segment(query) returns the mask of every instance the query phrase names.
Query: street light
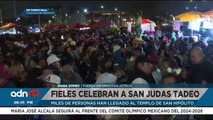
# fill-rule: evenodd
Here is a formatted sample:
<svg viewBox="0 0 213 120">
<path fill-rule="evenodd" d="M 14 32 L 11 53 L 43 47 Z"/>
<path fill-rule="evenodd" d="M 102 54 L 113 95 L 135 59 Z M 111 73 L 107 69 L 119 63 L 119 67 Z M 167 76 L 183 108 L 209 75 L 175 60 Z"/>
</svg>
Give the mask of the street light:
<svg viewBox="0 0 213 120">
<path fill-rule="evenodd" d="M 15 20 L 18 21 L 20 20 L 20 17 L 19 17 Z"/>
<path fill-rule="evenodd" d="M 84 9 L 84 13 L 87 13 L 89 11 L 86 9 Z"/>
<path fill-rule="evenodd" d="M 105 6 L 101 5 L 101 9 L 105 8 L 103 7 Z"/>
<path fill-rule="evenodd" d="M 119 9 L 115 8 L 115 12 L 116 11 Z"/>
<path fill-rule="evenodd" d="M 48 23 L 51 24 L 53 22 L 50 20 L 48 20 Z"/>
</svg>

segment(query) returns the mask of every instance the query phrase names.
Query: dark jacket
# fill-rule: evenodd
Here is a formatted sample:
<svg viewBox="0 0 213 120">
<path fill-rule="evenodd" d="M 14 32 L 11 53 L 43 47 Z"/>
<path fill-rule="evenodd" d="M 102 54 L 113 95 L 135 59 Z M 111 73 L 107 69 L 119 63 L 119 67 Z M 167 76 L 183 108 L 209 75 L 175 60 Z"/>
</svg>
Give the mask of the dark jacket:
<svg viewBox="0 0 213 120">
<path fill-rule="evenodd" d="M 53 74 L 60 76 L 61 72 L 61 70 L 53 65 L 49 65 L 47 68 L 52 70 L 53 72 Z"/>
<path fill-rule="evenodd" d="M 123 69 L 125 67 L 126 63 L 127 63 L 125 58 L 123 54 L 118 50 L 119 51 L 114 52 L 114 56 L 115 62 L 119 64 L 119 67 Z"/>
<path fill-rule="evenodd" d="M 136 78 L 141 78 L 147 81 L 149 85 L 150 84 L 156 84 L 156 83 L 152 75 L 153 74 L 146 75 L 148 74 L 146 74 L 142 71 L 137 68 L 138 69 L 136 69 L 131 73 L 129 75 L 129 81 L 130 85 Z"/>
<path fill-rule="evenodd" d="M 201 81 L 205 81 L 209 84 L 212 84 L 213 82 L 213 64 L 210 62 L 206 60 L 204 60 L 201 64 L 193 65 L 191 65 L 188 75 L 188 83 L 195 84 L 199 84 L 203 82 Z"/>
</svg>

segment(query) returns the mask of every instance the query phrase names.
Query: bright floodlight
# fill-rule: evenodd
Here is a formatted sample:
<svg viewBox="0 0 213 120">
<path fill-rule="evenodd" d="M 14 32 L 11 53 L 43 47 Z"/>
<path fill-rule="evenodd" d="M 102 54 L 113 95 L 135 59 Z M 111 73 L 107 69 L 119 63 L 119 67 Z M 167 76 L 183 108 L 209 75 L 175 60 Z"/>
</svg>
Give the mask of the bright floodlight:
<svg viewBox="0 0 213 120">
<path fill-rule="evenodd" d="M 101 6 L 102 10 L 104 7 L 102 4 Z"/>
<path fill-rule="evenodd" d="M 15 20 L 18 21 L 20 20 L 20 17 L 19 17 Z"/>
<path fill-rule="evenodd" d="M 116 11 L 119 9 L 115 8 L 115 12 Z"/>
<path fill-rule="evenodd" d="M 89 11 L 86 9 L 84 9 L 84 12 L 87 13 Z"/>
</svg>

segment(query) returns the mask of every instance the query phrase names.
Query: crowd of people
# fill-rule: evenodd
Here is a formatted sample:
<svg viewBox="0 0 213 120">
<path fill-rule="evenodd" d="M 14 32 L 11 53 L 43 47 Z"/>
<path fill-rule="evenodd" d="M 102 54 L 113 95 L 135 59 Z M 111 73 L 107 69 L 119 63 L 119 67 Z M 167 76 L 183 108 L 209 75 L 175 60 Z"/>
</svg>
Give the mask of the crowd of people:
<svg viewBox="0 0 213 120">
<path fill-rule="evenodd" d="M 181 37 L 174 37 L 170 34 L 158 37 L 143 36 L 140 38 L 134 36 L 134 34 L 130 33 L 125 30 L 121 30 L 119 34 L 114 34 L 106 29 L 97 29 L 99 30 L 76 31 L 49 31 L 36 34 L 0 35 L 0 87 L 9 88 L 47 88 L 57 87 L 58 84 L 145 84 L 150 85 L 167 84 L 212 84 L 213 80 L 213 44 L 211 40 L 207 42 L 199 41 L 194 41 L 192 37 L 187 38 Z M 131 120 L 138 117 L 128 118 Z"/>
</svg>

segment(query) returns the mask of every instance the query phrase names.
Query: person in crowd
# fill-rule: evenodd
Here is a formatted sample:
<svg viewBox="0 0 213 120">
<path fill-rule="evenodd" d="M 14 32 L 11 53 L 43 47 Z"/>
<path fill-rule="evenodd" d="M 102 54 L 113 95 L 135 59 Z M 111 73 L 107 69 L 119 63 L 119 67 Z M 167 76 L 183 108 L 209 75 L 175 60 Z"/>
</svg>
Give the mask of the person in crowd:
<svg viewBox="0 0 213 120">
<path fill-rule="evenodd" d="M 4 57 L 1 53 L 0 56 L 0 87 L 15 87 L 14 83 L 10 81 L 11 74 L 10 76 L 10 70 L 8 65 L 4 63 Z"/>
<path fill-rule="evenodd" d="M 162 75 L 161 71 L 157 66 L 156 64 L 155 67 L 152 73 L 152 75 L 156 83 L 156 84 L 160 84 L 162 79 Z"/>
<path fill-rule="evenodd" d="M 138 78 L 141 79 L 142 84 L 144 80 L 145 81 L 149 84 L 156 84 L 156 82 L 153 77 L 152 74 L 153 71 L 155 67 L 156 61 L 151 58 L 151 55 L 146 56 L 142 55 L 138 57 L 137 56 L 135 63 L 134 70 L 132 74 L 130 74 L 129 79 L 129 83 L 134 83 L 134 80 L 138 80 Z"/>
<path fill-rule="evenodd" d="M 73 67 L 69 64 L 66 64 L 68 65 L 64 65 L 62 68 L 62 71 L 61 76 L 62 80 L 61 83 L 64 84 L 84 84 L 85 83 L 81 77 L 78 73 L 74 71 Z"/>
<path fill-rule="evenodd" d="M 168 58 L 164 58 L 161 65 L 159 66 L 161 66 L 162 74 L 164 75 L 168 73 L 168 69 L 171 68 L 176 68 L 177 67 L 177 63 L 176 63 L 175 59 L 167 57 Z"/>
<path fill-rule="evenodd" d="M 213 64 L 213 41 L 211 44 L 211 41 L 208 45 L 207 50 L 207 55 L 206 55 L 208 60 L 212 62 Z"/>
<path fill-rule="evenodd" d="M 206 83 L 211 84 L 213 79 L 213 64 L 207 60 L 206 59 L 204 54 L 201 48 L 199 47 L 196 47 L 192 48 L 192 49 L 190 53 L 190 57 L 191 61 L 192 64 L 188 73 L 188 79 L 187 77 L 189 83 L 199 84 Z"/>
<path fill-rule="evenodd" d="M 45 59 L 41 58 L 42 59 L 36 58 L 35 57 L 36 66 L 30 70 L 28 75 L 27 78 L 28 84 L 31 89 L 31 87 L 38 88 L 36 87 L 41 88 L 42 86 L 42 81 L 38 79 L 37 78 L 42 75 L 42 72 L 44 68 L 46 65 Z"/>
<path fill-rule="evenodd" d="M 161 65 L 163 61 L 163 60 L 166 56 L 167 58 L 168 56 L 166 44 L 166 42 L 164 42 L 163 38 L 164 37 L 160 38 L 160 43 L 158 51 L 159 61 L 160 66 Z"/>
<path fill-rule="evenodd" d="M 144 42 L 143 40 L 139 38 L 135 38 L 132 42 L 132 47 L 135 48 L 141 48 Z"/>
<path fill-rule="evenodd" d="M 136 58 L 141 55 L 145 55 L 145 54 L 142 48 L 134 48 L 133 51 L 133 53 Z"/>
<path fill-rule="evenodd" d="M 65 49 L 61 57 L 62 59 L 61 58 L 62 65 L 68 64 L 72 64 L 73 65 L 77 59 L 75 55 L 74 53 L 73 55 L 73 52 L 70 46 L 66 48 Z"/>
<path fill-rule="evenodd" d="M 55 74 L 59 76 L 61 72 L 60 58 L 58 58 L 55 54 L 51 54 L 47 59 L 47 63 L 50 69 L 51 67 L 52 69 L 53 70 Z"/>
<path fill-rule="evenodd" d="M 10 70 L 11 77 L 10 80 L 15 83 L 15 84 L 18 88 L 25 87 L 26 84 L 25 83 L 27 77 L 27 73 L 25 69 L 24 68 L 23 64 L 22 63 L 18 61 L 14 61 L 11 65 Z"/>
<path fill-rule="evenodd" d="M 176 84 L 177 82 L 177 76 L 176 75 L 172 73 L 170 73 L 166 74 L 164 77 L 163 75 L 162 84 L 168 85 L 172 84 Z"/>
<path fill-rule="evenodd" d="M 1 35 L 0 52 L 0 87 L 46 87 L 50 88 L 55 87 L 59 84 L 72 84 L 79 83 L 100 84 L 104 83 L 109 84 L 145 84 L 149 85 L 154 84 L 177 84 L 182 83 L 197 84 L 211 84 L 213 77 L 212 57 L 213 52 L 211 43 L 205 44 L 201 41 L 194 41 L 191 37 L 175 38 L 171 35 L 172 31 L 165 31 L 162 29 L 162 34 L 159 40 L 153 40 L 148 36 L 142 36 L 142 39 L 137 39 L 133 34 L 122 31 L 117 35 L 113 35 L 108 29 L 103 30 L 76 31 L 56 31 L 52 30 L 36 34 L 6 35 Z M 151 116 L 129 116 L 129 120 L 138 119 L 151 119 Z M 85 120 L 95 120 L 94 116 L 86 116 Z M 56 118 L 48 116 L 42 119 L 57 119 L 60 117 L 52 116 Z M 75 119 L 77 120 L 84 119 L 81 117 Z M 65 40 L 61 40 L 62 34 Z M 157 57 L 153 57 L 155 53 L 157 53 Z M 10 84 L 14 82 L 14 85 Z"/>
<path fill-rule="evenodd" d="M 43 79 L 44 87 L 49 88 L 53 88 L 57 86 L 59 84 L 61 84 L 61 80 L 60 77 L 54 74 L 50 74 L 48 75 Z M 31 120 L 37 119 L 44 120 L 59 120 L 57 119 L 69 120 L 69 116 L 65 115 L 61 116 L 63 115 L 32 115 L 31 117 L 30 115 L 28 119 Z"/>
<path fill-rule="evenodd" d="M 29 48 L 26 48 L 25 57 L 24 65 L 27 71 L 29 71 L 36 66 L 36 64 L 34 60 L 35 56 L 34 57 L 33 49 L 31 47 L 27 47 Z"/>
<path fill-rule="evenodd" d="M 86 83 L 92 84 L 96 82 L 96 74 L 98 67 L 98 63 L 104 56 L 104 52 L 98 49 L 97 50 L 96 44 L 93 40 L 92 42 L 89 42 L 88 44 L 88 48 L 89 64 L 89 71 L 85 80 Z"/>
<path fill-rule="evenodd" d="M 125 49 L 123 44 L 121 43 L 120 42 L 121 45 L 114 46 L 114 51 L 113 49 L 114 53 L 113 55 L 114 55 L 115 62 L 119 64 L 118 65 L 122 70 L 124 68 L 127 62 L 126 61 L 125 55 L 126 51 L 126 49 Z"/>
<path fill-rule="evenodd" d="M 99 70 L 100 70 L 98 74 L 97 73 L 97 77 L 96 84 L 116 84 L 117 77 L 113 74 L 114 70 L 113 63 L 113 58 L 110 56 L 106 56 L 106 57 L 100 60 L 99 65 Z"/>
<path fill-rule="evenodd" d="M 65 49 L 64 54 L 63 52 L 61 59 L 62 57 L 62 61 L 65 62 L 62 64 L 66 65 L 64 64 L 70 64 L 74 65 L 77 60 L 78 60 L 78 56 L 76 50 L 76 45 L 75 47 L 76 43 L 75 41 L 71 41 L 70 45 L 66 48 Z"/>
<path fill-rule="evenodd" d="M 187 46 L 187 44 L 183 42 L 180 42 L 182 43 L 178 45 L 178 49 L 180 52 L 180 54 L 182 58 L 182 65 L 185 65 L 183 66 L 188 65 L 189 61 L 189 57 L 188 56 L 189 52 Z"/>
<path fill-rule="evenodd" d="M 89 62 L 87 58 L 88 58 L 86 50 L 84 53 L 83 51 L 80 55 L 80 59 L 79 64 L 77 61 L 77 70 L 80 75 L 81 76 L 83 80 L 85 80 L 88 72 L 89 72 Z"/>
<path fill-rule="evenodd" d="M 127 63 L 124 69 L 126 72 L 129 72 L 133 70 L 134 69 L 134 65 L 136 57 L 135 58 L 136 55 L 132 53 L 133 52 L 129 50 L 126 52 L 126 56 L 124 57 L 126 57 L 126 61 Z M 139 57 L 139 54 L 138 55 Z"/>
<path fill-rule="evenodd" d="M 50 88 L 54 88 L 55 87 L 59 84 L 61 84 L 61 78 L 58 76 L 54 74 L 50 74 L 46 76 L 45 77 L 43 80 L 44 87 Z"/>
<path fill-rule="evenodd" d="M 171 59 L 173 59 L 174 58 L 179 66 L 181 66 L 183 63 L 183 59 L 181 55 L 180 56 L 179 51 L 174 48 L 169 48 L 168 50 L 168 54 Z"/>
<path fill-rule="evenodd" d="M 176 39 L 176 34 L 174 30 L 171 35 L 170 46 L 173 47 L 177 38 Z"/>
<path fill-rule="evenodd" d="M 100 61 L 104 56 L 104 52 L 101 50 L 97 49 L 96 43 L 97 42 L 93 41 L 89 43 L 88 44 L 88 51 L 90 63 L 90 66 L 95 67 L 97 68 L 98 64 L 97 65 L 98 61 Z"/>
</svg>

